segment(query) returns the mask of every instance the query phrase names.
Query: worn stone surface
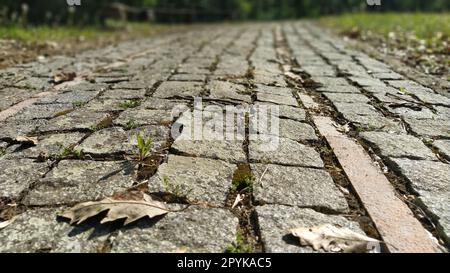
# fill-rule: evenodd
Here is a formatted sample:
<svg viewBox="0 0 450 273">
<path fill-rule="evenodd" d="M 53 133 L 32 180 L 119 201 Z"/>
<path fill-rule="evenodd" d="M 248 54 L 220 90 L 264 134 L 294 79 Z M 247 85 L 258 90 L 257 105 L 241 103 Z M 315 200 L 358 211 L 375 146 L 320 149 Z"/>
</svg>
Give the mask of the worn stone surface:
<svg viewBox="0 0 450 273">
<path fill-rule="evenodd" d="M 348 211 L 348 206 L 345 198 L 335 185 L 330 175 L 324 170 L 294 167 L 288 167 L 276 165 L 252 164 L 251 166 L 252 172 L 258 182 L 254 187 L 254 194 L 256 201 L 260 203 L 277 204 L 292 206 L 326 209 L 340 212 L 344 212 Z"/>
<path fill-rule="evenodd" d="M 70 130 L 93 130 L 103 121 L 110 119 L 110 115 L 106 113 L 88 112 L 83 110 L 79 110 L 57 117 L 53 119 L 46 125 L 38 128 L 39 132 L 59 131 Z"/>
<path fill-rule="evenodd" d="M 57 215 L 62 212 L 64 208 L 57 209 L 51 208 L 39 208 L 37 209 L 31 209 L 19 215 L 13 223 L 5 229 L 0 230 L 0 252 L 3 253 L 26 253 L 49 252 L 62 253 L 60 252 L 71 253 L 77 253 L 84 252 L 93 253 L 100 252 L 108 237 L 108 234 L 113 230 L 107 225 L 99 226 L 96 228 L 92 228 L 92 221 L 87 222 L 78 227 L 73 227 L 57 218 Z"/>
<path fill-rule="evenodd" d="M 249 123 L 250 134 L 258 134 L 278 136 L 282 138 L 286 138 L 298 141 L 313 141 L 318 139 L 313 128 L 309 124 L 289 119 L 282 119 L 272 116 L 251 115 Z"/>
<path fill-rule="evenodd" d="M 29 188 L 32 184 L 38 181 L 50 168 L 44 163 L 37 163 L 30 159 L 12 159 L 10 160 L 0 159 L 0 169 L 2 170 L 0 173 L 0 197 L 10 198 L 13 199 L 18 198 L 21 193 L 25 190 Z"/>
<path fill-rule="evenodd" d="M 39 180 L 34 187 L 25 198 L 25 203 L 29 205 L 46 205 L 69 204 L 80 202 L 93 201 L 110 196 L 116 192 L 122 191 L 132 186 L 134 182 L 134 167 L 130 162 L 122 161 L 101 162 L 95 161 L 67 160 L 63 160 L 49 173 L 44 178 Z"/>
<path fill-rule="evenodd" d="M 257 93 L 257 101 L 268 102 L 282 105 L 297 106 L 298 106 L 298 102 L 296 100 L 293 96 L 294 95 L 288 95 L 284 96 L 276 95 L 265 93 Z"/>
<path fill-rule="evenodd" d="M 166 82 L 162 83 L 153 95 L 154 97 L 159 98 L 172 98 L 185 97 L 187 98 L 192 97 L 196 97 L 201 96 L 204 92 L 203 88 L 202 83 L 194 82 L 177 82 L 173 81 L 171 82 Z"/>
<path fill-rule="evenodd" d="M 450 159 L 450 140 L 438 140 L 433 142 L 433 146 L 437 147 L 441 153 L 443 153 L 446 157 Z"/>
<path fill-rule="evenodd" d="M 109 99 L 124 100 L 137 99 L 141 99 L 145 98 L 146 90 L 147 89 L 139 89 L 135 90 L 127 89 L 114 89 L 106 91 L 100 96 L 100 99 Z"/>
<path fill-rule="evenodd" d="M 14 116 L 8 119 L 8 121 L 20 121 L 38 119 L 50 119 L 56 116 L 60 113 L 64 113 L 66 111 L 73 110 L 73 105 L 69 104 L 45 104 L 43 105 L 35 104 L 29 107 L 28 107 L 20 112 Z"/>
<path fill-rule="evenodd" d="M 0 139 L 14 139 L 19 136 L 25 136 L 34 134 L 40 130 L 40 128 L 45 127 L 48 123 L 48 121 L 43 119 L 36 120 L 18 121 L 18 120 L 5 123 L 0 123 Z"/>
<path fill-rule="evenodd" d="M 421 136 L 434 137 L 450 137 L 450 129 L 448 120 L 426 119 L 419 119 L 405 118 L 405 122 L 410 126 L 412 131 L 416 134 Z"/>
<path fill-rule="evenodd" d="M 395 157 L 399 158 L 404 157 L 408 158 L 417 159 L 438 160 L 432 151 L 432 150 L 427 147 L 421 140 L 415 137 L 410 135 L 400 134 L 391 134 L 383 132 L 365 132 L 360 134 L 361 137 L 372 146 L 380 151 L 383 156 L 390 157 Z"/>
<path fill-rule="evenodd" d="M 324 96 L 329 100 L 333 102 L 342 102 L 349 103 L 356 102 L 365 103 L 369 102 L 369 99 L 365 96 L 361 94 L 354 94 L 330 93 L 324 93 Z"/>
<path fill-rule="evenodd" d="M 114 241 L 111 251 L 125 253 L 178 253 L 182 252 L 195 253 L 208 253 L 212 252 L 219 253 L 223 252 L 235 242 L 238 220 L 232 213 L 225 209 L 208 209 L 195 207 L 191 207 L 181 212 L 174 213 L 170 213 L 159 220 L 154 220 L 142 221 L 135 227 L 121 229 L 119 234 Z"/>
<path fill-rule="evenodd" d="M 144 139 L 152 138 L 152 144 L 151 151 L 154 152 L 159 151 L 167 146 L 170 135 L 169 128 L 155 125 L 153 126 L 146 126 L 133 129 L 127 131 L 120 127 L 115 127 L 103 129 L 95 132 L 91 135 L 75 148 L 83 151 L 84 153 L 101 155 L 114 154 L 134 154 L 138 153 L 137 136 L 139 132 Z"/>
<path fill-rule="evenodd" d="M 85 134 L 76 132 L 74 133 L 67 133 L 38 136 L 38 143 L 34 146 L 23 150 L 17 153 L 19 157 L 32 157 L 30 158 L 43 157 L 45 158 L 50 157 L 60 157 L 65 149 L 69 149 L 74 146 L 84 138 Z"/>
<path fill-rule="evenodd" d="M 114 120 L 114 124 L 119 125 L 124 127 L 128 127 L 131 125 L 137 126 L 150 125 L 166 125 L 172 123 L 175 117 L 173 117 L 171 111 L 167 110 L 161 110 L 139 109 L 130 109 L 121 113 L 118 118 Z"/>
<path fill-rule="evenodd" d="M 450 165 L 432 161 L 419 161 L 407 159 L 395 159 L 394 161 L 398 168 L 398 171 L 409 180 L 413 189 L 419 194 L 419 198 L 423 205 L 436 216 L 443 236 L 449 240 L 450 236 L 450 204 L 448 197 L 450 193 Z"/>
<path fill-rule="evenodd" d="M 218 160 L 170 155 L 167 162 L 160 166 L 156 175 L 150 179 L 149 188 L 151 192 L 163 192 L 174 193 L 173 190 L 178 187 L 181 188 L 180 194 L 185 196 L 190 200 L 197 200 L 207 202 L 213 205 L 223 206 L 231 184 L 233 173 L 238 166 Z"/>
<path fill-rule="evenodd" d="M 210 93 L 209 97 L 213 99 L 229 100 L 234 101 L 243 101 L 249 103 L 251 102 L 251 98 L 249 93 L 247 91 L 245 86 L 232 83 L 223 81 L 212 81 L 207 85 L 207 89 L 208 89 Z"/>
<path fill-rule="evenodd" d="M 312 148 L 289 139 L 266 136 L 260 136 L 260 139 L 250 140 L 249 151 L 249 158 L 251 162 L 258 163 L 268 163 L 290 165 L 295 166 L 318 167 L 323 167 L 323 163 L 318 153 Z"/>
<path fill-rule="evenodd" d="M 327 224 L 332 224 L 348 228 L 361 234 L 364 234 L 357 223 L 348 220 L 341 216 L 334 216 L 322 214 L 310 209 L 305 209 L 294 207 L 275 205 L 266 205 L 256 207 L 259 225 L 261 233 L 261 238 L 265 248 L 266 252 L 273 253 L 311 253 L 315 251 L 310 247 L 301 247 L 299 244 L 299 239 L 292 236 L 289 231 L 292 229 L 302 227 L 315 227 Z"/>
</svg>

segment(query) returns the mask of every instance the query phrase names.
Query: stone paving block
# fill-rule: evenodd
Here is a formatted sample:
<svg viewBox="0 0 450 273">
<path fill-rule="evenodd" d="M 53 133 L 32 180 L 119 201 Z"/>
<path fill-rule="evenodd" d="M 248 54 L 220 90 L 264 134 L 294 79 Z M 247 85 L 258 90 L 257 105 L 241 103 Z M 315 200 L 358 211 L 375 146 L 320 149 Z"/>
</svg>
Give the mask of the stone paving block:
<svg viewBox="0 0 450 273">
<path fill-rule="evenodd" d="M 49 173 L 35 185 L 25 198 L 24 203 L 28 205 L 47 205 L 68 204 L 98 200 L 113 195 L 114 193 L 122 191 L 130 187 L 135 183 L 134 178 L 134 167 L 130 162 L 124 161 L 107 161 L 103 162 L 95 161 L 67 160 L 63 160 Z"/>
<path fill-rule="evenodd" d="M 43 252 L 64 253 L 93 253 L 100 252 L 107 239 L 109 234 L 112 230 L 108 225 L 102 225 L 95 229 L 91 228 L 89 221 L 80 226 L 74 227 L 65 222 L 58 220 L 57 215 L 67 208 L 39 208 L 37 209 L 31 209 L 19 215 L 11 225 L 0 231 L 0 253 L 39 253 Z"/>
<path fill-rule="evenodd" d="M 236 232 L 238 224 L 238 220 L 230 211 L 223 209 L 208 209 L 195 207 L 191 207 L 181 212 L 173 213 L 169 213 L 160 220 L 152 221 L 141 221 L 137 223 L 137 227 L 126 228 L 122 228 L 119 234 L 114 241 L 111 252 L 130 253 L 186 253 L 224 253 L 228 247 L 232 246 L 236 239 Z"/>
<path fill-rule="evenodd" d="M 251 139 L 249 146 L 249 160 L 253 163 L 267 163 L 309 167 L 323 167 L 324 165 L 319 154 L 312 148 L 289 139 L 258 135 L 258 139 Z"/>
<path fill-rule="evenodd" d="M 72 133 L 65 133 L 48 135 L 38 136 L 38 141 L 37 145 L 26 149 L 19 152 L 17 156 L 34 158 L 41 157 L 59 157 L 64 151 L 64 149 L 68 148 L 73 147 L 82 140 L 85 135 L 84 133 L 79 133 L 76 132 Z"/>
<path fill-rule="evenodd" d="M 282 96 L 264 93 L 257 93 L 257 100 L 263 102 L 268 102 L 276 104 L 294 106 L 298 107 L 298 103 L 294 96 L 292 94 L 287 96 Z"/>
<path fill-rule="evenodd" d="M 91 100 L 95 98 L 101 92 L 99 91 L 80 91 L 76 90 L 78 91 L 66 91 L 62 93 L 57 94 L 40 98 L 36 104 L 67 104 L 86 103 Z"/>
<path fill-rule="evenodd" d="M 354 114 L 343 114 L 344 118 L 355 125 L 359 130 L 366 131 L 379 131 L 393 133 L 406 133 L 406 131 L 401 124 L 397 121 L 386 118 L 382 116 L 365 116 Z"/>
<path fill-rule="evenodd" d="M 264 93 L 273 95 L 284 96 L 291 96 L 292 94 L 292 89 L 288 88 L 279 87 L 262 85 L 258 84 L 260 85 L 256 85 L 256 87 L 254 90 L 255 92 L 260 93 Z"/>
<path fill-rule="evenodd" d="M 169 155 L 168 161 L 160 166 L 156 175 L 150 179 L 149 188 L 151 192 L 170 192 L 174 187 L 182 187 L 182 194 L 186 196 L 189 200 L 197 200 L 207 202 L 213 205 L 224 206 L 227 195 L 232 182 L 232 178 L 237 166 L 223 161 L 217 160 Z"/>
<path fill-rule="evenodd" d="M 250 95 L 245 86 L 224 81 L 213 81 L 208 84 L 206 88 L 210 91 L 210 98 L 215 99 L 221 99 L 235 101 L 243 101 L 248 103 L 252 102 Z"/>
<path fill-rule="evenodd" d="M 255 69 L 254 73 L 254 77 L 253 82 L 260 84 L 275 86 L 280 87 L 287 87 L 287 84 L 284 78 L 285 77 L 278 74 L 266 74 L 258 73 Z"/>
<path fill-rule="evenodd" d="M 360 86 L 365 87 L 372 87 L 376 86 L 379 87 L 383 87 L 387 85 L 380 80 L 374 78 L 356 77 L 350 77 L 349 79 Z"/>
<path fill-rule="evenodd" d="M 139 132 L 144 139 L 151 138 L 152 142 L 151 151 L 154 152 L 160 151 L 168 145 L 170 135 L 170 131 L 168 127 L 153 125 L 155 126 L 146 126 L 133 129 L 127 131 L 120 127 L 113 127 L 100 130 L 95 132 L 86 139 L 81 144 L 76 147 L 77 150 L 81 150 L 85 153 L 90 154 L 102 155 L 115 154 L 135 154 L 138 152 L 137 139 L 137 135 Z"/>
<path fill-rule="evenodd" d="M 450 204 L 449 200 L 450 188 L 450 165 L 439 162 L 431 161 L 419 161 L 407 159 L 395 159 L 394 161 L 398 168 L 398 171 L 402 173 L 410 182 L 412 187 L 419 195 L 419 199 L 427 209 L 437 217 L 440 226 L 438 228 L 443 236 L 449 241 L 450 239 Z"/>
<path fill-rule="evenodd" d="M 450 120 L 450 108 L 446 107 L 439 106 L 435 106 L 434 109 L 436 109 L 437 113 L 437 119 Z"/>
<path fill-rule="evenodd" d="M 345 115 L 346 114 L 354 114 L 358 115 L 367 116 L 382 117 L 382 116 L 373 106 L 366 103 L 357 103 L 359 102 L 351 103 L 337 102 L 333 102 L 333 105 L 336 107 L 337 111 Z"/>
<path fill-rule="evenodd" d="M 400 80 L 404 79 L 402 75 L 399 74 L 392 71 L 390 72 L 375 73 L 371 74 L 374 78 L 375 78 L 383 80 Z"/>
<path fill-rule="evenodd" d="M 314 82 L 318 83 L 323 86 L 322 87 L 326 88 L 330 88 L 332 89 L 338 86 L 348 86 L 349 84 L 345 78 L 333 77 L 311 77 L 311 78 Z"/>
<path fill-rule="evenodd" d="M 12 121 L 14 120 L 21 121 L 25 120 L 44 119 L 50 119 L 57 116 L 58 114 L 67 112 L 73 109 L 73 105 L 69 104 L 46 104 L 42 105 L 36 104 L 30 105 L 32 106 L 27 107 L 15 115 L 9 118 L 8 121 Z"/>
<path fill-rule="evenodd" d="M 347 85 L 328 87 L 323 87 L 317 88 L 317 91 L 325 93 L 345 93 L 358 94 L 362 94 L 360 90 L 357 88 L 348 84 Z"/>
<path fill-rule="evenodd" d="M 160 98 L 170 98 L 185 97 L 187 98 L 198 97 L 204 94 L 203 84 L 198 82 L 178 82 L 173 81 L 169 82 L 165 82 L 160 85 L 153 95 L 153 97 Z"/>
<path fill-rule="evenodd" d="M 4 123 L 0 123 L 0 139 L 10 139 L 8 140 L 15 139 L 19 136 L 26 136 L 38 132 L 39 128 L 47 125 L 48 121 L 44 119 L 39 119 L 37 120 L 14 121 Z"/>
<path fill-rule="evenodd" d="M 40 179 L 49 169 L 46 163 L 38 163 L 33 160 L 29 159 L 14 159 L 8 160 L 4 159 L 0 159 L 0 169 L 2 170 L 0 173 L 0 197 L 15 199 L 19 197 L 22 191 L 26 190 L 31 185 Z"/>
<path fill-rule="evenodd" d="M 356 222 L 352 222 L 341 216 L 329 215 L 322 214 L 310 209 L 305 209 L 294 207 L 278 205 L 266 205 L 256 207 L 257 216 L 261 234 L 261 238 L 267 253 L 309 253 L 316 252 L 310 247 L 301 247 L 299 243 L 299 239 L 290 234 L 291 229 L 303 227 L 316 227 L 327 224 L 331 224 L 342 227 L 345 227 L 361 234 L 365 235 Z"/>
<path fill-rule="evenodd" d="M 406 91 L 412 94 L 422 101 L 429 104 L 441 105 L 450 106 L 450 98 L 448 98 L 442 95 L 434 93 L 432 89 L 420 87 L 413 87 L 409 89 Z"/>
<path fill-rule="evenodd" d="M 111 118 L 109 114 L 105 113 L 91 112 L 84 110 L 77 110 L 72 112 L 65 115 L 59 116 L 51 120 L 44 126 L 39 127 L 38 130 L 40 132 L 59 131 L 66 130 L 92 130 L 99 124 L 103 121 Z"/>
<path fill-rule="evenodd" d="M 130 109 L 121 113 L 118 118 L 114 120 L 114 124 L 122 126 L 127 127 L 132 124 L 136 126 L 151 125 L 164 125 L 171 124 L 176 117 L 173 117 L 171 111 L 165 110 L 136 109 Z"/>
<path fill-rule="evenodd" d="M 37 91 L 26 89 L 21 89 L 10 87 L 2 87 L 0 90 L 0 111 L 2 111 L 20 102 L 30 98 L 31 97 L 37 93 L 39 92 Z"/>
<path fill-rule="evenodd" d="M 124 108 L 120 105 L 125 102 L 124 100 L 110 99 L 95 99 L 83 106 L 83 107 L 86 111 L 101 112 L 116 112 L 124 110 Z"/>
<path fill-rule="evenodd" d="M 443 153 L 446 157 L 450 159 L 450 140 L 436 140 L 435 142 L 434 140 L 433 146 L 437 147 L 441 153 Z"/>
<path fill-rule="evenodd" d="M 140 109 L 144 109 L 165 110 L 174 110 L 174 108 L 176 113 L 177 109 L 187 108 L 186 109 L 187 111 L 188 103 L 188 102 L 180 100 L 172 100 L 153 98 L 147 98 L 147 99 L 143 101 L 139 107 Z"/>
<path fill-rule="evenodd" d="M 278 204 L 292 206 L 327 209 L 339 212 L 348 212 L 348 206 L 344 195 L 339 191 L 330 175 L 324 170 L 295 167 L 288 167 L 277 165 L 251 164 L 252 172 L 258 182 L 254 187 L 254 195 L 257 202 L 264 204 Z"/>
<path fill-rule="evenodd" d="M 333 102 L 338 102 L 351 103 L 355 102 L 360 103 L 368 103 L 370 100 L 365 96 L 361 94 L 354 94 L 330 93 L 324 93 L 323 95 L 329 100 Z"/>
<path fill-rule="evenodd" d="M 416 107 L 412 108 L 404 107 L 393 107 L 387 106 L 386 108 L 392 113 L 396 114 L 405 118 L 424 119 L 432 119 L 436 117 L 436 116 L 430 109 L 423 107 L 416 108 Z"/>
<path fill-rule="evenodd" d="M 432 150 L 427 147 L 420 139 L 410 135 L 396 133 L 392 134 L 383 132 L 366 132 L 359 134 L 363 139 L 373 147 L 379 150 L 383 156 L 400 158 L 404 157 L 406 158 L 417 159 L 438 160 L 432 151 Z"/>
<path fill-rule="evenodd" d="M 148 81 L 140 80 L 134 80 L 130 82 L 121 82 L 113 85 L 112 88 L 113 89 L 125 89 L 136 90 L 150 88 L 157 82 L 153 80 Z"/>
<path fill-rule="evenodd" d="M 405 122 L 409 125 L 411 129 L 415 134 L 426 137 L 450 137 L 450 129 L 448 120 L 428 119 L 419 119 L 405 118 Z"/>
<path fill-rule="evenodd" d="M 210 138 L 207 136 L 203 136 L 203 140 L 195 140 L 179 138 L 175 140 L 171 148 L 178 153 L 182 153 L 189 156 L 202 157 L 224 160 L 224 161 L 236 163 L 246 161 L 246 156 L 243 147 L 243 140 L 230 140 L 212 137 Z"/>
<path fill-rule="evenodd" d="M 271 135 L 294 140 L 299 141 L 311 141 L 318 140 L 313 127 L 306 123 L 294 120 L 288 119 L 282 119 L 275 116 L 267 116 L 255 115 L 251 114 L 249 122 L 249 129 L 251 134 L 264 134 Z"/>
<path fill-rule="evenodd" d="M 100 97 L 100 99 L 110 99 L 125 100 L 140 99 L 144 99 L 146 94 L 146 89 L 136 89 L 138 90 L 132 89 L 115 89 L 111 90 L 108 90 L 103 93 Z"/>
<path fill-rule="evenodd" d="M 170 77 L 171 82 L 172 81 L 178 81 L 195 82 L 202 82 L 206 81 L 207 77 L 206 75 L 196 74 L 177 74 Z"/>
</svg>

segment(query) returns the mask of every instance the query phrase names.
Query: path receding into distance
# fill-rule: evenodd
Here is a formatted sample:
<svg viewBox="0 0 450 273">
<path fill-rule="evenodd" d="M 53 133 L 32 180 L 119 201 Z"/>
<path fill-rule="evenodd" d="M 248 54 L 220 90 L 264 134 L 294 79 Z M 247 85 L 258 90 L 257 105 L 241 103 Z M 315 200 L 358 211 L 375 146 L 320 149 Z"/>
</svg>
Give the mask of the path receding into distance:
<svg viewBox="0 0 450 273">
<path fill-rule="evenodd" d="M 0 215 L 15 214 L 14 222 L 0 231 L 0 252 L 224 252 L 243 235 L 256 252 L 313 252 L 312 247 L 299 247 L 297 239 L 289 235 L 289 229 L 334 224 L 385 241 L 387 251 L 438 251 L 437 243 L 450 244 L 450 93 L 440 93 L 399 74 L 387 65 L 347 46 L 344 41 L 307 22 L 261 23 L 261 24 L 214 25 L 180 33 L 165 34 L 82 53 L 74 57 L 53 57 L 0 71 Z M 280 144 L 275 151 L 265 152 L 258 148 L 260 143 L 250 138 L 249 117 L 243 120 L 245 128 L 242 139 L 217 141 L 174 139 L 170 132 L 173 124 L 184 130 L 191 128 L 182 116 L 194 109 L 194 97 L 203 98 L 203 106 L 232 106 L 279 105 Z M 115 223 L 102 225 L 94 218 L 79 226 L 72 226 L 57 214 L 81 202 L 99 200 L 144 182 L 150 193 L 170 192 L 170 185 L 182 190 L 186 200 L 195 201 L 188 209 L 151 220 L 145 219 L 124 227 Z M 130 158 L 136 151 L 136 136 L 138 132 L 153 139 L 153 166 L 138 171 Z M 231 185 L 242 170 L 254 176 L 252 189 L 245 190 L 243 202 L 232 208 L 238 192 Z M 76 72 L 77 77 L 56 86 L 48 80 L 59 72 Z M 182 105 L 187 109 L 183 115 L 173 116 L 173 108 Z M 187 204 L 170 204 L 181 208 Z"/>
</svg>

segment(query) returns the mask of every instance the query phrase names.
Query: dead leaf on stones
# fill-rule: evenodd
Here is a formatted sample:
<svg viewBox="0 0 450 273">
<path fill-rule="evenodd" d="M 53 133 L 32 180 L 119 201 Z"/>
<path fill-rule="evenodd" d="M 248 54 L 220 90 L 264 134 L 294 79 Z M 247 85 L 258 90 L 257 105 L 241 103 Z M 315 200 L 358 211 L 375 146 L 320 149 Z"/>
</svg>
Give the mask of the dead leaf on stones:
<svg viewBox="0 0 450 273">
<path fill-rule="evenodd" d="M 76 205 L 59 216 L 70 219 L 70 224 L 74 224 L 76 225 L 80 224 L 89 218 L 99 214 L 100 212 L 109 211 L 101 222 L 101 224 L 121 219 L 126 219 L 124 225 L 127 225 L 144 217 L 147 216 L 151 218 L 161 215 L 167 214 L 169 211 L 164 203 L 155 200 L 149 195 L 143 193 L 139 201 L 137 198 L 126 199 L 118 198 L 119 197 L 109 198 L 96 202 L 87 202 Z"/>
<path fill-rule="evenodd" d="M 243 196 L 245 195 L 238 194 L 236 197 L 236 198 L 232 206 L 232 209 L 234 209 L 237 205 L 243 201 L 245 197 Z"/>
<path fill-rule="evenodd" d="M 65 82 L 74 80 L 76 76 L 76 73 L 74 72 L 61 72 L 57 74 L 53 77 L 53 83 L 58 84 Z"/>
<path fill-rule="evenodd" d="M 36 137 L 19 136 L 18 136 L 15 140 L 18 142 L 33 143 L 31 144 L 37 145 L 38 143 L 38 138 Z"/>
<path fill-rule="evenodd" d="M 344 125 L 336 124 L 338 123 L 333 123 L 333 126 L 336 127 L 337 131 L 341 132 L 342 133 L 346 133 L 350 132 L 350 127 L 348 123 Z"/>
<path fill-rule="evenodd" d="M 378 240 L 357 233 L 347 228 L 342 228 L 329 224 L 318 227 L 308 228 L 298 228 L 291 230 L 292 234 L 300 239 L 300 244 L 303 246 L 310 246 L 317 251 L 322 249 L 328 252 L 344 252 L 348 253 L 350 252 L 357 253 L 368 252 L 380 243 Z"/>
<path fill-rule="evenodd" d="M 15 221 L 16 217 L 15 217 L 11 218 L 12 219 L 6 221 L 0 222 L 0 230 L 5 228 L 11 224 Z"/>
</svg>

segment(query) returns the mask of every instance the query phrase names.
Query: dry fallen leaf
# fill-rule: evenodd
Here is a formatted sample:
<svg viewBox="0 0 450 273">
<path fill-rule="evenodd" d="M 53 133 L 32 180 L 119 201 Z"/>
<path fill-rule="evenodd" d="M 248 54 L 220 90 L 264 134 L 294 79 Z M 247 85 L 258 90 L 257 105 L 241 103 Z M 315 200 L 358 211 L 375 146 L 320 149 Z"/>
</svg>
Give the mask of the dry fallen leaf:
<svg viewBox="0 0 450 273">
<path fill-rule="evenodd" d="M 62 72 L 57 74 L 53 77 L 53 81 L 55 84 L 59 84 L 65 82 L 74 80 L 76 76 L 76 73 L 74 72 Z"/>
<path fill-rule="evenodd" d="M 342 133 L 346 133 L 350 132 L 351 129 L 350 128 L 349 123 L 345 124 L 346 125 L 342 125 L 335 123 L 333 123 L 333 125 L 337 130 L 338 131 Z"/>
<path fill-rule="evenodd" d="M 244 195 L 238 194 L 236 197 L 236 198 L 232 206 L 232 210 L 233 209 L 240 203 L 244 200 Z"/>
<path fill-rule="evenodd" d="M 120 219 L 126 219 L 124 225 L 127 225 L 146 216 L 151 218 L 168 213 L 169 211 L 164 203 L 155 200 L 150 196 L 146 194 L 142 194 L 142 200 L 130 200 L 107 198 L 97 202 L 87 202 L 79 204 L 61 214 L 60 216 L 71 220 L 69 224 L 80 224 L 89 218 L 107 210 L 108 212 L 105 217 L 100 223 L 104 223 L 114 221 Z"/>
<path fill-rule="evenodd" d="M 18 142 L 34 143 L 32 144 L 36 145 L 38 144 L 38 138 L 36 137 L 19 136 L 18 136 L 15 140 Z"/>
<path fill-rule="evenodd" d="M 328 252 L 367 252 L 371 250 L 369 246 L 374 246 L 380 242 L 377 240 L 355 232 L 347 228 L 341 228 L 328 224 L 319 227 L 307 228 L 298 228 L 291 230 L 292 234 L 300 239 L 300 244 L 303 246 L 312 246 L 315 251 L 322 249 Z"/>
<path fill-rule="evenodd" d="M 5 228 L 11 224 L 15 221 L 16 217 L 15 217 L 11 218 L 12 219 L 6 221 L 0 222 L 0 230 Z"/>
</svg>

